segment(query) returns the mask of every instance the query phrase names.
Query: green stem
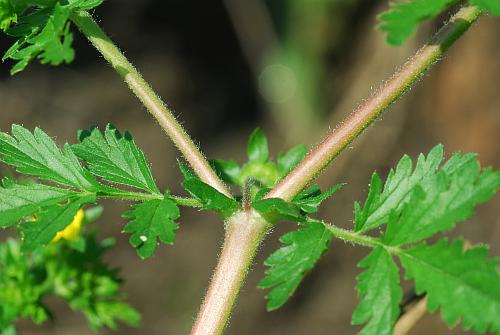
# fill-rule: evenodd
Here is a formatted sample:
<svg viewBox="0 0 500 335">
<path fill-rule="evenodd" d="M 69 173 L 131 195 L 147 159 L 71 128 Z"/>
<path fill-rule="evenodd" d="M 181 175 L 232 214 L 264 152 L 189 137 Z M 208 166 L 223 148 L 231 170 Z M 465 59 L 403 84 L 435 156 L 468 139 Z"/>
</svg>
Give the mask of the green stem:
<svg viewBox="0 0 500 335">
<path fill-rule="evenodd" d="M 200 179 L 232 199 L 231 193 L 214 171 L 207 160 L 168 108 L 119 49 L 93 19 L 91 15 L 85 11 L 78 11 L 71 14 L 71 19 L 94 46 L 105 58 L 128 85 L 129 87 L 158 122 L 184 156 Z"/>
<path fill-rule="evenodd" d="M 164 199 L 164 196 L 161 194 L 150 194 L 138 192 L 128 192 L 122 191 L 116 192 L 114 191 L 109 193 L 101 193 L 97 195 L 98 198 L 103 199 L 117 199 L 121 200 L 142 201 L 147 201 L 159 199 L 160 200 Z M 170 197 L 177 205 L 187 207 L 199 208 L 203 207 L 202 203 L 196 199 L 170 195 Z"/>
<path fill-rule="evenodd" d="M 334 225 L 329 223 L 321 222 L 328 229 L 329 229 L 333 236 L 346 242 L 356 244 L 362 246 L 373 248 L 378 247 L 382 247 L 392 254 L 398 254 L 402 251 L 400 248 L 383 244 L 380 239 L 368 236 L 363 234 L 359 232 L 355 232 L 350 230 L 343 229 Z M 316 220 L 308 220 L 311 221 L 318 221 Z"/>
<path fill-rule="evenodd" d="M 445 52 L 477 19 L 482 12 L 475 6 L 467 6 L 459 10 L 450 20 L 435 36 L 430 42 L 423 47 L 367 100 L 345 120 L 314 150 L 265 197 L 268 198 L 280 198 L 289 201 L 303 189 L 311 181 L 319 175 L 329 164 L 333 160 L 370 125 L 394 102 L 400 98 L 429 68 L 441 58 Z"/>
</svg>

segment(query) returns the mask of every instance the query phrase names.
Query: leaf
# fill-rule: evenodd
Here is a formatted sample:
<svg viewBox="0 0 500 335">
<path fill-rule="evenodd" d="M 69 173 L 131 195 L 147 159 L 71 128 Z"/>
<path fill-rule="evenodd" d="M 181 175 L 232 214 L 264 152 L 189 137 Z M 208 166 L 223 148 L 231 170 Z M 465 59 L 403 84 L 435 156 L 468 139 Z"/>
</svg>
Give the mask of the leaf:
<svg viewBox="0 0 500 335">
<path fill-rule="evenodd" d="M 390 335 L 400 313 L 399 306 L 403 295 L 399 283 L 399 269 L 388 252 L 381 247 L 377 247 L 364 259 L 359 263 L 359 267 L 367 269 L 361 274 L 357 278 L 358 283 L 357 287 L 358 293 L 362 298 L 352 316 L 352 323 L 356 325 L 366 324 L 360 334 L 369 335 Z"/>
<path fill-rule="evenodd" d="M 46 21 L 42 21 L 43 27 L 38 24 L 42 22 L 31 20 L 36 17 L 29 15 L 20 20 L 21 24 L 32 28 L 32 32 L 28 35 L 24 36 L 18 36 L 22 38 L 10 48 L 4 56 L 4 60 L 8 58 L 18 61 L 11 70 L 11 74 L 17 73 L 25 69 L 29 62 L 35 58 L 39 58 L 42 64 L 58 65 L 64 62 L 69 63 L 74 59 L 74 51 L 71 46 L 73 38 L 69 30 L 69 23 L 67 23 L 70 13 L 68 8 L 57 3 L 51 13 L 44 10 L 43 13 L 46 14 Z M 9 31 L 8 34 L 13 34 L 13 31 Z"/>
<path fill-rule="evenodd" d="M 175 202 L 168 197 L 167 193 L 163 200 L 157 199 L 138 204 L 133 206 L 133 210 L 124 213 L 122 217 L 133 219 L 124 227 L 124 232 L 128 233 L 132 233 L 130 240 L 131 245 L 136 249 L 139 256 L 144 259 L 151 257 L 156 249 L 158 239 L 165 244 L 173 244 L 175 240 L 175 233 L 178 228 L 178 224 L 174 221 L 180 217 L 180 212 Z"/>
<path fill-rule="evenodd" d="M 37 213 L 35 220 L 29 221 L 21 225 L 23 240 L 22 250 L 25 252 L 31 252 L 40 246 L 48 244 L 56 235 L 60 231 L 66 228 L 73 220 L 73 219 L 79 210 L 83 205 L 95 202 L 96 198 L 94 194 L 78 197 L 76 198 L 70 199 L 68 204 L 62 205 L 57 204 L 44 207 L 41 211 Z"/>
<path fill-rule="evenodd" d="M 99 185 L 93 176 L 82 167 L 68 144 L 65 145 L 62 152 L 48 135 L 39 128 L 35 128 L 33 135 L 29 130 L 18 125 L 12 125 L 12 136 L 0 131 L 0 161 L 12 166 L 16 168 L 19 173 L 35 176 L 43 179 L 79 189 L 90 191 L 95 191 L 99 189 Z"/>
<path fill-rule="evenodd" d="M 182 184 L 185 190 L 202 203 L 204 209 L 209 209 L 214 210 L 220 214 L 225 219 L 230 217 L 237 211 L 239 210 L 239 206 L 237 202 L 218 191 L 216 189 L 196 178 L 190 178 L 185 180 Z"/>
<path fill-rule="evenodd" d="M 469 0 L 470 4 L 478 6 L 481 10 L 487 11 L 494 15 L 500 15 L 500 2 L 497 0 Z"/>
<path fill-rule="evenodd" d="M 470 160 L 448 176 L 442 171 L 427 181 L 423 188 L 417 187 L 413 192 L 409 201 L 405 206 L 400 215 L 393 215 L 389 221 L 388 227 L 383 239 L 384 243 L 391 245 L 400 245 L 417 242 L 430 237 L 439 232 L 446 231 L 452 229 L 456 223 L 468 219 L 473 213 L 476 206 L 490 199 L 500 186 L 500 171 L 494 172 L 489 168 L 481 172 L 478 160 Z"/>
<path fill-rule="evenodd" d="M 40 184 L 23 185 L 14 184 L 7 187 L 0 187 L 0 227 L 7 227 L 17 223 L 23 218 L 36 213 L 40 208 L 56 204 L 66 200 L 75 195 L 75 193 L 67 190 Z"/>
<path fill-rule="evenodd" d="M 45 285 L 57 287 L 55 291 L 46 293 L 53 294 L 65 300 L 73 310 L 81 311 L 85 316 L 91 327 L 95 332 L 105 327 L 115 330 L 117 326 L 117 321 L 122 321 L 129 325 L 136 326 L 140 321 L 140 315 L 136 310 L 125 302 L 125 296 L 121 289 L 123 281 L 118 274 L 118 270 L 103 262 L 103 255 L 115 244 L 110 240 L 96 241 L 95 234 L 89 234 L 84 237 L 83 249 L 77 249 L 65 244 L 51 244 L 52 249 L 47 251 L 41 261 L 45 263 L 43 269 L 47 274 L 47 279 L 54 282 L 45 283 Z"/>
<path fill-rule="evenodd" d="M 415 32 L 418 25 L 421 22 L 435 17 L 458 2 L 458 0 L 407 0 L 409 1 L 395 2 L 390 2 L 390 9 L 379 16 L 380 22 L 379 29 L 387 33 L 387 42 L 392 45 L 400 45 L 404 42 Z"/>
<path fill-rule="evenodd" d="M 138 326 L 141 322 L 141 315 L 133 307 L 128 304 L 123 302 L 108 301 L 102 300 L 104 301 L 98 301 L 94 304 L 93 309 L 86 309 L 84 313 L 91 326 L 94 331 L 97 331 L 102 328 L 106 327 L 112 330 L 117 330 L 118 326 L 116 321 L 121 321 L 131 326 Z"/>
<path fill-rule="evenodd" d="M 11 75 L 23 71 L 33 59 L 38 58 L 44 64 L 58 65 L 62 63 L 70 63 L 74 58 L 74 51 L 71 45 L 73 38 L 70 28 L 69 15 L 76 10 L 89 10 L 101 4 L 103 0 L 87 0 L 47 1 L 5 0 L 0 0 L 0 27 L 9 35 L 19 38 L 9 49 L 2 58 L 4 61 L 9 58 L 18 61 L 11 70 Z M 18 24 L 12 26 L 13 22 Z"/>
<path fill-rule="evenodd" d="M 215 170 L 221 179 L 225 182 L 235 185 L 243 186 L 240 179 L 241 172 L 241 168 L 239 166 L 236 161 L 232 160 L 227 161 L 218 159 L 219 160 L 214 160 L 210 162 L 212 166 Z"/>
<path fill-rule="evenodd" d="M 289 173 L 303 160 L 306 155 L 306 145 L 301 144 L 292 148 L 285 154 L 278 154 L 277 161 L 278 167 L 281 177 L 285 176 Z"/>
<path fill-rule="evenodd" d="M 322 193 L 317 185 L 315 185 L 309 189 L 304 192 L 300 193 L 293 201 L 293 203 L 299 206 L 301 210 L 307 213 L 313 213 L 317 212 L 321 203 L 330 197 L 344 186 L 344 184 L 337 184 L 326 191 Z"/>
<path fill-rule="evenodd" d="M 252 161 L 262 163 L 266 162 L 269 158 L 269 154 L 268 143 L 267 139 L 264 134 L 260 128 L 256 128 L 250 136 L 247 147 L 247 153 L 249 161 Z"/>
<path fill-rule="evenodd" d="M 442 145 L 438 145 L 431 150 L 427 157 L 420 155 L 414 170 L 411 158 L 406 155 L 399 161 L 396 170 L 391 170 L 382 191 L 382 182 L 379 176 L 375 173 L 372 177 L 368 197 L 363 207 L 356 203 L 355 206 L 355 231 L 364 232 L 371 230 L 385 223 L 389 220 L 389 216 L 393 211 L 400 213 L 404 205 L 409 201 L 412 191 L 416 186 L 425 184 L 427 180 L 437 174 L 441 162 L 443 158 L 443 149 Z M 450 159 L 452 166 L 448 169 L 452 169 L 454 165 L 459 165 L 469 160 L 470 156 L 463 157 L 455 155 Z"/>
<path fill-rule="evenodd" d="M 450 244 L 444 239 L 433 245 L 420 245 L 404 251 L 399 254 L 402 264 L 406 271 L 406 278 L 415 280 L 416 294 L 427 294 L 428 300 L 427 308 L 430 312 L 434 312 L 440 307 L 442 317 L 448 325 L 453 326 L 461 319 L 464 329 L 471 329 L 478 333 L 489 331 L 500 333 L 500 277 L 498 271 L 498 264 L 496 260 L 488 258 L 487 250 L 484 246 L 476 247 L 464 251 L 463 241 L 457 240 Z"/>
<path fill-rule="evenodd" d="M 195 174 L 185 165 L 179 160 L 177 160 L 179 168 L 181 172 L 185 179 L 196 178 L 197 178 Z"/>
<path fill-rule="evenodd" d="M 279 239 L 285 245 L 273 254 L 265 261 L 265 265 L 269 267 L 266 272 L 266 276 L 259 284 L 259 288 L 272 288 L 265 297 L 268 299 L 267 308 L 270 311 L 277 309 L 283 305 L 294 292 L 308 271 L 312 269 L 321 256 L 327 249 L 332 236 L 331 233 L 322 223 L 313 221 L 305 224 L 297 230 L 284 235 Z"/>
<path fill-rule="evenodd" d="M 109 182 L 116 183 L 138 188 L 148 192 L 158 194 L 160 193 L 153 178 L 149 165 L 145 158 L 144 154 L 136 145 L 131 135 L 127 131 L 123 136 L 113 125 L 108 125 L 103 135 L 96 127 L 90 131 L 82 131 L 79 136 L 81 143 L 70 146 L 76 155 L 87 163 L 91 172 Z"/>
<path fill-rule="evenodd" d="M 306 219 L 302 215 L 298 206 L 292 203 L 289 203 L 280 198 L 268 198 L 266 199 L 259 200 L 252 203 L 252 207 L 258 212 L 269 222 L 274 223 L 278 221 L 286 220 L 296 222 L 302 222 Z"/>
</svg>

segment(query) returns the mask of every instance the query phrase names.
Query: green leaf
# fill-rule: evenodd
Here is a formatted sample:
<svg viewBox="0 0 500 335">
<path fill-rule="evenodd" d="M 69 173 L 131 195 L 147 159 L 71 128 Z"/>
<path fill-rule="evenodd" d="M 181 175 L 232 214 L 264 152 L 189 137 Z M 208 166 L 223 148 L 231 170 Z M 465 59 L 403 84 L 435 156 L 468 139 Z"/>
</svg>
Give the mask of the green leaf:
<svg viewBox="0 0 500 335">
<path fill-rule="evenodd" d="M 56 204 L 44 207 L 38 212 L 35 220 L 28 221 L 21 225 L 21 228 L 23 236 L 23 242 L 22 249 L 26 252 L 31 252 L 40 246 L 46 245 L 55 237 L 57 233 L 65 228 L 70 224 L 80 208 L 85 204 L 94 203 L 96 199 L 95 194 L 90 194 L 82 197 L 70 199 L 68 203 L 63 205 Z"/>
<path fill-rule="evenodd" d="M 498 271 L 498 264 L 496 260 L 488 258 L 488 249 L 482 246 L 464 251 L 463 241 L 457 240 L 450 244 L 444 239 L 433 245 L 420 245 L 410 249 L 402 251 L 399 255 L 402 264 L 406 271 L 406 278 L 415 280 L 416 294 L 427 294 L 428 300 L 427 308 L 430 312 L 434 312 L 440 307 L 442 317 L 448 325 L 453 326 L 462 319 L 463 329 L 471 329 L 479 334 L 488 331 L 500 333 L 500 277 Z"/>
<path fill-rule="evenodd" d="M 395 2 L 390 2 L 390 9 L 379 16 L 380 22 L 379 29 L 387 33 L 387 42 L 392 45 L 400 45 L 404 42 L 415 32 L 418 25 L 421 22 L 435 17 L 458 2 L 458 0 L 407 0 L 409 1 Z"/>
<path fill-rule="evenodd" d="M 31 27 L 33 31 L 28 35 L 24 36 L 11 47 L 4 56 L 4 60 L 8 58 L 18 61 L 11 70 L 11 74 L 17 73 L 25 69 L 29 62 L 35 58 L 39 58 L 42 64 L 58 65 L 64 62 L 69 64 L 74 58 L 74 51 L 71 46 L 73 37 L 69 30 L 69 25 L 68 20 L 70 13 L 69 9 L 57 3 L 51 13 L 44 10 L 42 13 L 46 15 L 46 22 L 42 21 L 43 26 L 38 25 L 42 22 L 34 20 L 34 18 L 39 19 L 39 17 L 30 15 L 23 17 L 20 21 L 20 25 Z M 7 33 L 13 34 L 13 29 Z"/>
<path fill-rule="evenodd" d="M 265 262 L 268 267 L 265 278 L 259 283 L 259 288 L 272 288 L 265 297 L 268 299 L 267 308 L 270 311 L 277 309 L 283 305 L 294 292 L 308 271 L 312 269 L 321 256 L 328 248 L 332 236 L 331 233 L 322 223 L 313 221 L 305 224 L 297 230 L 286 234 L 280 238 L 280 241 L 286 245 L 271 255 Z"/>
<path fill-rule="evenodd" d="M 82 250 L 75 249 L 68 245 L 63 243 L 52 244 L 42 259 L 49 282 L 44 285 L 55 286 L 54 294 L 66 301 L 73 310 L 82 311 L 93 330 L 97 331 L 104 327 L 116 330 L 118 321 L 122 321 L 128 325 L 135 326 L 140 322 L 140 316 L 137 311 L 124 302 L 125 296 L 121 289 L 123 281 L 118 274 L 118 270 L 105 264 L 102 259 L 105 253 L 113 246 L 114 242 L 108 239 L 100 242 L 96 241 L 95 234 L 86 235 Z"/>
<path fill-rule="evenodd" d="M 443 149 L 442 145 L 438 145 L 431 150 L 427 157 L 420 155 L 414 170 L 411 158 L 406 155 L 399 161 L 396 170 L 391 170 L 382 191 L 382 182 L 379 176 L 375 173 L 372 177 L 368 197 L 363 207 L 358 204 L 355 205 L 355 231 L 368 231 L 388 222 L 391 212 L 400 213 L 404 205 L 409 201 L 412 191 L 416 186 L 425 184 L 428 179 L 433 177 L 438 172 L 439 166 L 443 158 Z M 451 158 L 453 164 L 460 164 L 470 159 L 469 155 L 462 158 Z M 456 163 L 453 162 L 457 159 Z"/>
<path fill-rule="evenodd" d="M 285 154 L 278 154 L 277 159 L 277 163 L 278 167 L 281 177 L 285 176 L 289 173 L 303 160 L 306 155 L 306 145 L 301 144 L 292 148 Z"/>
<path fill-rule="evenodd" d="M 223 181 L 230 184 L 242 186 L 240 178 L 241 173 L 241 169 L 235 160 L 231 160 L 227 161 L 218 159 L 210 162 L 212 166 Z"/>
<path fill-rule="evenodd" d="M 178 224 L 174 221 L 180 217 L 180 212 L 175 202 L 170 199 L 167 193 L 162 201 L 157 199 L 138 204 L 133 206 L 133 210 L 124 213 L 123 217 L 133 219 L 124 227 L 124 232 L 128 233 L 132 233 L 130 240 L 131 245 L 136 249 L 139 256 L 144 259 L 151 257 L 156 249 L 158 239 L 165 244 L 173 244 L 175 240 L 175 233 L 178 228 Z"/>
<path fill-rule="evenodd" d="M 196 178 L 197 178 L 195 174 L 185 165 L 179 160 L 177 160 L 179 168 L 181 172 L 185 179 Z"/>
<path fill-rule="evenodd" d="M 500 15 L 500 1 L 496 0 L 469 0 L 470 4 L 478 6 L 481 10 L 487 11 L 494 15 Z"/>
<path fill-rule="evenodd" d="M 412 193 L 409 201 L 405 206 L 400 215 L 393 214 L 389 221 L 387 230 L 383 238 L 384 243 L 392 245 L 401 245 L 420 241 L 430 237 L 439 232 L 446 231 L 452 229 L 456 223 L 467 219 L 472 215 L 476 206 L 490 199 L 500 186 L 500 171 L 494 172 L 489 168 L 481 172 L 479 164 L 476 160 L 469 160 L 467 164 L 463 164 L 450 175 L 445 174 L 446 169 L 429 179 L 423 187 L 416 187 Z"/>
<path fill-rule="evenodd" d="M 190 178 L 185 180 L 182 184 L 185 190 L 202 203 L 204 209 L 214 210 L 220 214 L 225 219 L 233 215 L 240 208 L 237 202 L 218 191 L 216 189 L 196 178 Z"/>
<path fill-rule="evenodd" d="M 0 227 L 7 227 L 17 223 L 22 219 L 30 215 L 37 213 L 42 207 L 51 206 L 67 200 L 77 194 L 68 190 L 62 189 L 40 184 L 22 185 L 14 184 L 9 186 L 0 187 Z"/>
<path fill-rule="evenodd" d="M 95 191 L 99 189 L 99 184 L 91 174 L 82 167 L 68 144 L 65 145 L 62 152 L 51 138 L 39 128 L 35 128 L 33 133 L 19 125 L 12 125 L 12 136 L 0 131 L 0 161 L 12 166 L 16 168 L 19 173 L 30 175 L 43 179 L 79 189 L 90 191 Z"/>
<path fill-rule="evenodd" d="M 116 183 L 138 188 L 148 192 L 158 194 L 160 193 L 153 178 L 149 165 L 145 158 L 144 154 L 136 145 L 131 135 L 127 131 L 123 136 L 113 125 L 108 125 L 103 135 L 99 129 L 95 128 L 90 131 L 83 131 L 79 133 L 80 144 L 76 144 L 71 146 L 76 155 L 87 163 L 90 171 L 95 175 L 100 177 L 109 182 Z"/>
<path fill-rule="evenodd" d="M 141 322 L 141 315 L 133 307 L 128 304 L 123 302 L 107 301 L 98 301 L 93 305 L 93 309 L 87 308 L 89 309 L 84 310 L 84 314 L 89 322 L 93 330 L 97 331 L 101 328 L 106 327 L 112 330 L 116 331 L 118 327 L 117 321 L 121 321 L 131 326 L 138 326 Z"/>
<path fill-rule="evenodd" d="M 55 1 L 0 0 L 0 28 L 10 35 L 19 38 L 9 49 L 2 58 L 4 61 L 9 58 L 17 62 L 11 70 L 11 75 L 24 70 L 33 59 L 37 58 L 44 64 L 58 65 L 62 63 L 70 63 L 74 58 L 74 51 L 71 45 L 73 38 L 70 28 L 69 15 L 75 10 L 89 10 L 101 4 L 103 0 L 79 0 Z"/>
<path fill-rule="evenodd" d="M 352 323 L 356 325 L 366 324 L 360 334 L 369 335 L 390 335 L 400 313 L 399 306 L 403 295 L 399 283 L 399 269 L 388 252 L 381 247 L 377 247 L 364 259 L 360 262 L 359 266 L 367 270 L 357 277 L 358 282 L 357 289 L 359 294 L 362 298 L 352 316 Z"/>
<path fill-rule="evenodd" d="M 305 219 L 300 211 L 300 207 L 292 203 L 287 202 L 280 198 L 269 198 L 265 199 L 259 200 L 252 203 L 252 207 L 258 212 L 269 222 L 273 223 L 284 220 L 296 222 L 303 222 Z"/>
<path fill-rule="evenodd" d="M 249 161 L 257 162 L 262 163 L 266 162 L 269 158 L 268 142 L 263 132 L 260 128 L 256 128 L 250 136 L 247 147 L 247 153 Z"/>
<path fill-rule="evenodd" d="M 316 184 L 307 190 L 299 194 L 293 201 L 294 204 L 298 205 L 300 209 L 306 213 L 313 213 L 317 212 L 322 202 L 329 198 L 335 193 L 342 188 L 346 184 L 337 184 L 326 191 L 322 192 Z"/>
</svg>

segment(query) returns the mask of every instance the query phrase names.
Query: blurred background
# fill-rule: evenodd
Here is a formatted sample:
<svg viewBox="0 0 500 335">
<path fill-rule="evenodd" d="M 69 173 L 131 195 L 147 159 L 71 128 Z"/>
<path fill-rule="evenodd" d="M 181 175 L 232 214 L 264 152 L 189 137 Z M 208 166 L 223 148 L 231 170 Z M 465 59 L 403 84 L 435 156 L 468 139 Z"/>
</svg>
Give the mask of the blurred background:
<svg viewBox="0 0 500 335">
<path fill-rule="evenodd" d="M 414 38 L 399 48 L 386 46 L 383 33 L 376 31 L 376 15 L 387 8 L 387 1 L 361 0 L 225 0 L 218 1 L 146 0 L 107 0 L 94 14 L 104 28 L 169 105 L 209 158 L 234 158 L 244 163 L 247 137 L 256 126 L 261 126 L 269 137 L 271 150 L 275 154 L 301 142 L 312 146 L 349 113 L 418 48 L 449 16 L 425 24 Z M 343 181 L 347 186 L 325 205 L 320 216 L 346 228 L 352 226 L 353 201 L 365 199 L 370 174 L 376 170 L 384 176 L 405 152 L 414 157 L 439 143 L 444 143 L 448 155 L 457 150 L 478 152 L 482 164 L 500 168 L 500 20 L 484 16 L 413 89 L 334 162 L 318 182 L 324 187 Z M 109 123 L 130 131 L 151 162 L 154 175 L 161 186 L 179 194 L 181 177 L 176 165 L 177 152 L 169 140 L 119 78 L 82 36 L 75 31 L 76 60 L 72 64 L 54 68 L 33 64 L 23 73 L 10 78 L 8 62 L 0 65 L 0 129 L 7 132 L 13 122 L 29 127 L 40 126 L 60 142 L 74 142 L 77 129 Z M 216 262 L 223 235 L 223 227 L 217 216 L 184 209 L 175 247 L 161 246 L 152 259 L 141 262 L 121 231 L 125 221 L 119 215 L 128 208 L 124 203 L 108 202 L 102 219 L 96 223 L 101 237 L 116 236 L 117 246 L 108 257 L 109 263 L 121 267 L 129 300 L 144 316 L 141 328 L 120 328 L 117 334 L 188 334 Z M 265 241 L 244 287 L 226 334 L 354 334 L 361 329 L 350 325 L 350 316 L 358 300 L 354 287 L 358 261 L 368 252 L 333 240 L 330 250 L 306 278 L 293 298 L 280 310 L 270 313 L 265 311 L 264 291 L 255 288 L 264 271 L 263 260 L 279 246 L 278 237 L 295 226 L 284 224 L 277 228 Z M 471 243 L 490 242 L 492 255 L 500 255 L 500 197 L 496 196 L 464 224 L 460 224 L 454 235 L 464 235 Z M 82 315 L 73 313 L 56 299 L 48 303 L 56 309 L 56 320 L 39 328 L 26 321 L 19 326 L 23 335 L 91 334 Z M 458 328 L 449 330 L 437 315 L 426 315 L 410 334 L 468 334 Z M 0 47 L 4 52 L 13 41 L 1 36 Z"/>
</svg>

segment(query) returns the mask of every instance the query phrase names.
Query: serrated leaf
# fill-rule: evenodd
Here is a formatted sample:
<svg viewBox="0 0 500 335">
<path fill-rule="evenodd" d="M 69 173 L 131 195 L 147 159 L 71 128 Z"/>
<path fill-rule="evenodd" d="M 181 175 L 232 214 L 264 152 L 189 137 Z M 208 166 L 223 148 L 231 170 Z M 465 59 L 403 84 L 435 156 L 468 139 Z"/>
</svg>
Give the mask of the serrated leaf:
<svg viewBox="0 0 500 335">
<path fill-rule="evenodd" d="M 123 136 L 113 125 L 108 125 L 103 135 L 99 129 L 95 128 L 90 131 L 84 131 L 80 133 L 79 138 L 81 143 L 70 146 L 77 156 L 88 164 L 89 170 L 95 175 L 100 177 L 109 182 L 121 184 L 141 189 L 145 191 L 158 194 L 160 193 L 153 178 L 149 165 L 145 158 L 144 154 L 136 145 L 131 135 L 127 131 Z"/>
<path fill-rule="evenodd" d="M 22 249 L 26 252 L 30 252 L 41 246 L 48 244 L 56 235 L 60 231 L 67 227 L 72 221 L 79 210 L 83 205 L 95 202 L 96 196 L 93 194 L 70 199 L 68 203 L 63 205 L 56 204 L 44 207 L 37 214 L 35 220 L 29 221 L 21 225 L 21 228 L 23 236 L 23 242 Z"/>
<path fill-rule="evenodd" d="M 321 203 L 330 197 L 344 186 L 344 184 L 338 184 L 323 192 L 319 188 L 319 186 L 315 185 L 304 192 L 300 193 L 293 201 L 300 209 L 306 213 L 313 213 L 317 212 Z"/>
<path fill-rule="evenodd" d="M 179 209 L 175 202 L 170 199 L 167 193 L 163 200 L 157 199 L 138 204 L 133 206 L 133 210 L 124 213 L 122 217 L 133 219 L 124 227 L 124 232 L 128 233 L 132 233 L 130 240 L 131 245 L 136 249 L 139 256 L 144 259 L 151 257 L 156 249 L 158 239 L 165 244 L 173 244 L 175 240 L 175 233 L 178 228 L 178 224 L 174 221 L 180 217 Z"/>
<path fill-rule="evenodd" d="M 437 172 L 440 164 L 443 158 L 443 149 L 442 145 L 438 145 L 431 150 L 427 157 L 420 155 L 414 170 L 411 158 L 406 155 L 400 160 L 395 170 L 390 171 L 382 191 L 382 182 L 379 176 L 375 172 L 372 176 L 368 197 L 362 209 L 359 204 L 355 206 L 355 231 L 365 232 L 375 228 L 387 222 L 392 211 L 399 213 L 405 204 L 409 201 L 412 190 L 418 185 L 425 184 L 427 178 L 432 178 Z M 459 158 L 453 165 L 458 165 L 470 158 L 470 157 Z"/>
<path fill-rule="evenodd" d="M 285 154 L 278 154 L 277 159 L 278 170 L 279 170 L 281 177 L 285 176 L 290 172 L 303 160 L 306 155 L 306 145 L 301 144 L 292 148 Z"/>
<path fill-rule="evenodd" d="M 12 166 L 16 168 L 19 173 L 30 175 L 43 179 L 79 189 L 90 191 L 95 191 L 99 189 L 99 185 L 93 176 L 86 170 L 81 165 L 68 144 L 64 146 L 62 151 L 58 148 L 53 139 L 40 129 L 36 127 L 33 133 L 21 126 L 17 125 L 12 125 L 12 136 L 5 133 L 0 133 L 0 161 Z"/>
<path fill-rule="evenodd" d="M 64 62 L 69 63 L 74 59 L 74 51 L 71 45 L 73 38 L 70 28 L 69 15 L 75 10 L 89 10 L 101 4 L 102 0 L 43 1 L 7 0 L 0 0 L 0 26 L 7 34 L 19 38 L 9 49 L 1 59 L 5 60 L 9 58 L 18 61 L 11 70 L 11 75 L 24 70 L 33 59 L 38 58 L 44 64 L 58 65 Z"/>
<path fill-rule="evenodd" d="M 260 200 L 254 202 L 251 206 L 265 218 L 269 222 L 275 223 L 275 222 L 284 220 L 296 222 L 301 222 L 305 219 L 300 211 L 300 207 L 292 203 L 287 202 L 280 198 L 269 198 Z"/>
<path fill-rule="evenodd" d="M 0 187 L 0 227 L 7 227 L 17 223 L 26 216 L 33 215 L 43 207 L 51 206 L 64 201 L 76 195 L 75 193 L 68 190 L 62 189 L 40 184 L 24 185 L 14 184 L 7 187 Z"/>
<path fill-rule="evenodd" d="M 45 15 L 46 21 L 32 21 L 33 18 L 39 19 L 39 16 L 29 16 L 23 17 L 20 21 L 21 25 L 31 28 L 31 34 L 18 37 L 22 38 L 10 48 L 5 55 L 4 59 L 8 58 L 18 61 L 11 70 L 11 74 L 17 73 L 25 69 L 29 62 L 35 58 L 39 58 L 42 64 L 58 65 L 64 62 L 68 63 L 72 61 L 74 57 L 74 51 L 71 46 L 73 38 L 69 30 L 69 23 L 67 22 L 70 14 L 69 8 L 56 3 L 53 11 L 42 10 Z M 16 30 L 11 30 L 7 33 L 12 34 Z"/>
<path fill-rule="evenodd" d="M 265 262 L 268 267 L 265 278 L 259 283 L 259 288 L 272 288 L 265 297 L 268 299 L 267 308 L 269 311 L 277 309 L 283 305 L 294 292 L 308 271 L 311 270 L 319 259 L 327 249 L 332 236 L 331 232 L 321 223 L 312 221 L 305 224 L 297 230 L 286 234 L 279 239 L 285 246 L 281 248 L 270 256 Z"/>
<path fill-rule="evenodd" d="M 451 327 L 461 320 L 464 329 L 471 329 L 479 333 L 490 331 L 500 334 L 500 280 L 497 261 L 489 258 L 485 247 L 477 247 L 464 251 L 463 241 L 457 240 L 450 244 L 444 239 L 433 245 L 420 245 L 410 249 L 402 251 L 399 255 L 402 264 L 406 271 L 406 278 L 415 280 L 416 294 L 427 294 L 428 300 L 428 310 L 434 312 L 440 307 L 442 317 Z"/>
<path fill-rule="evenodd" d="M 416 30 L 418 24 L 425 20 L 433 18 L 443 12 L 450 7 L 458 2 L 458 0 L 406 0 L 408 1 L 394 2 L 390 2 L 390 9 L 379 16 L 379 19 L 383 22 L 379 25 L 379 29 L 387 33 L 387 43 L 394 45 L 400 45 L 410 37 Z"/>
<path fill-rule="evenodd" d="M 402 211 L 401 215 L 392 215 L 383 239 L 384 243 L 392 245 L 402 245 L 417 242 L 430 237 L 439 232 L 446 231 L 452 229 L 456 223 L 465 220 L 471 216 L 476 206 L 490 199 L 500 186 L 500 171 L 494 172 L 489 168 L 481 172 L 478 160 L 470 160 L 447 176 L 443 170 L 428 181 L 421 187 L 415 188 L 408 202 Z"/>
<path fill-rule="evenodd" d="M 487 11 L 494 15 L 500 15 L 500 1 L 496 0 L 469 0 L 470 4 L 478 6 L 481 10 Z"/>
<path fill-rule="evenodd" d="M 352 316 L 352 323 L 356 325 L 366 324 L 360 334 L 369 335 L 391 335 L 392 331 L 400 312 L 399 305 L 403 295 L 399 283 L 399 269 L 388 252 L 381 247 L 377 247 L 364 259 L 359 263 L 359 267 L 367 269 L 361 274 L 357 278 L 358 283 L 357 287 L 358 293 L 362 299 L 358 305 Z"/>
<path fill-rule="evenodd" d="M 214 210 L 220 214 L 225 219 L 230 217 L 237 211 L 239 210 L 239 206 L 237 202 L 218 191 L 216 189 L 196 178 L 190 178 L 185 180 L 184 180 L 182 184 L 185 190 L 202 203 L 204 209 Z"/>
<path fill-rule="evenodd" d="M 266 162 L 269 158 L 269 154 L 268 143 L 267 139 L 263 132 L 260 128 L 256 128 L 250 136 L 247 147 L 247 153 L 249 161 L 257 162 L 262 163 Z"/>
</svg>

